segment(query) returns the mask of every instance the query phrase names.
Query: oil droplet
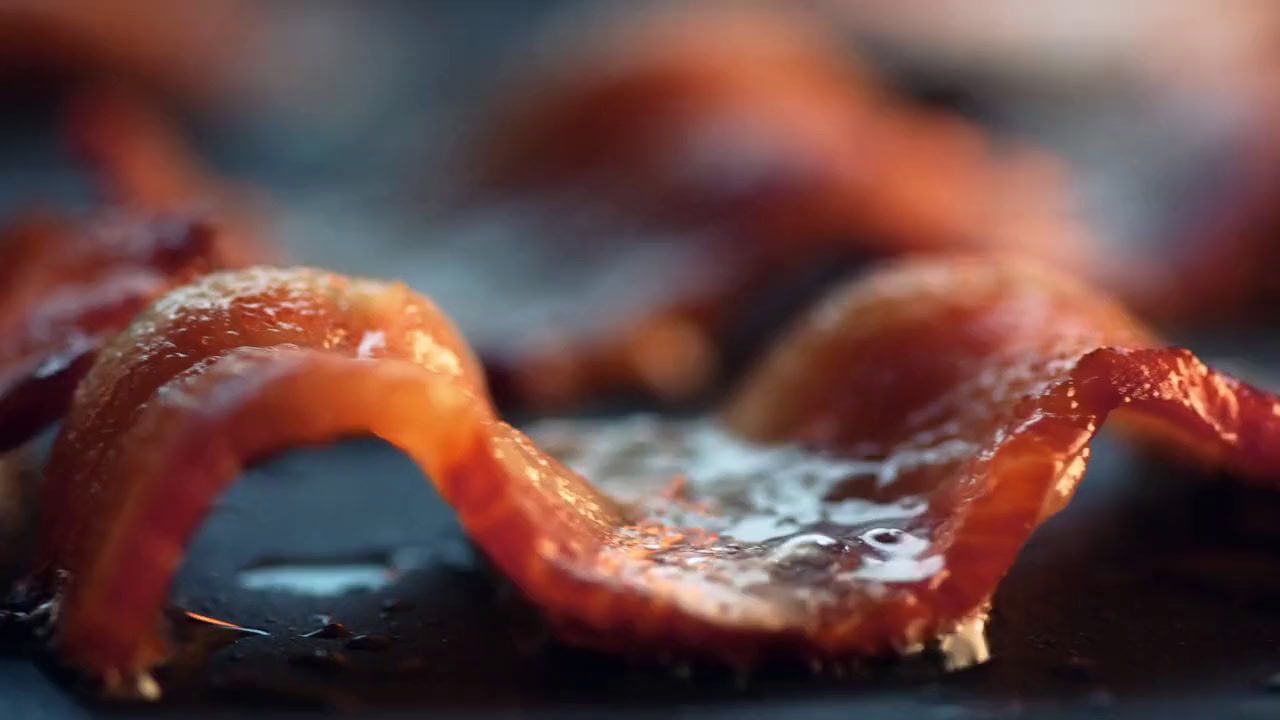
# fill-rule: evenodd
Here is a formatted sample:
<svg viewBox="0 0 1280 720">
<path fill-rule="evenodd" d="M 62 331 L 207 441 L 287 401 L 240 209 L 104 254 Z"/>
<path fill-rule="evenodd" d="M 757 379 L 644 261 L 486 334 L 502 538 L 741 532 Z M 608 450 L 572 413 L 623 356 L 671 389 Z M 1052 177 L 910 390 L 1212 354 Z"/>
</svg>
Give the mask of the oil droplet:
<svg viewBox="0 0 1280 720">
<path fill-rule="evenodd" d="M 891 529 L 880 529 L 869 532 L 866 537 L 866 541 L 870 544 L 878 546 L 888 546 L 897 544 L 903 534 L 901 530 Z"/>
<path fill-rule="evenodd" d="M 282 592 L 310 596 L 337 596 L 356 590 L 376 590 L 389 584 L 396 576 L 395 568 L 384 562 L 354 561 L 327 561 L 306 560 L 265 563 L 241 571 L 238 576 L 239 585 L 249 590 Z"/>
<path fill-rule="evenodd" d="M 916 557 L 922 554 L 928 547 L 927 541 L 903 530 L 896 528 L 876 528 L 865 532 L 858 537 L 861 541 L 870 547 L 886 555 L 897 557 Z"/>
<path fill-rule="evenodd" d="M 784 541 L 771 550 L 766 557 L 770 561 L 781 563 L 818 556 L 834 551 L 842 544 L 833 537 L 819 533 L 805 533 L 790 538 Z"/>
<path fill-rule="evenodd" d="M 390 646 L 392 641 L 390 637 L 386 635 L 376 634 L 360 634 L 352 638 L 345 643 L 346 649 L 361 651 L 371 651 L 375 652 L 384 650 Z"/>
<path fill-rule="evenodd" d="M 352 634 L 342 623 L 336 622 L 328 622 L 321 627 L 303 635 L 302 638 L 325 639 L 337 639 L 350 637 Z"/>
</svg>

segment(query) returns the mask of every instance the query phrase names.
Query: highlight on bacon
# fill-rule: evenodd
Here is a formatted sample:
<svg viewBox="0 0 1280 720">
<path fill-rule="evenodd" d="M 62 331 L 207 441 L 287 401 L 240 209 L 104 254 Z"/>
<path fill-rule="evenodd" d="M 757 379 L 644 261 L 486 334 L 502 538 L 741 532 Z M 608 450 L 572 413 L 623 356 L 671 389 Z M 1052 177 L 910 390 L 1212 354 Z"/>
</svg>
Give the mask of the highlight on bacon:
<svg viewBox="0 0 1280 720">
<path fill-rule="evenodd" d="M 1025 253 L 1085 273 L 1092 262 L 1091 238 L 1076 219 L 1058 162 L 1037 149 L 999 147 L 976 126 L 956 116 L 912 106 L 881 87 L 817 21 L 794 8 L 788 11 L 715 5 L 646 10 L 574 27 L 573 43 L 550 43 L 560 52 L 526 72 L 521 85 L 494 103 L 492 128 L 478 139 L 476 194 L 481 202 L 543 204 L 554 215 L 574 219 L 588 208 L 605 218 L 589 242 L 604 245 L 637 226 L 694 228 L 694 240 L 717 249 L 728 272 L 708 273 L 707 285 L 691 298 L 673 296 L 649 316 L 592 341 L 596 364 L 587 367 L 562 351 L 511 359 L 513 367 L 558 368 L 576 366 L 582 387 L 565 389 L 563 398 L 550 398 L 532 370 L 522 380 L 534 402 L 568 406 L 594 392 L 636 387 L 662 397 L 686 398 L 715 378 L 715 367 L 684 383 L 654 383 L 669 365 L 633 352 L 634 339 L 655 327 L 684 342 L 674 345 L 676 356 L 709 355 L 734 307 L 749 304 L 752 290 L 771 285 L 790 268 L 919 252 L 993 250 Z M 568 257 L 579 257 L 570 232 L 553 230 L 535 241 L 559 244 Z"/>
<path fill-rule="evenodd" d="M 59 599 L 54 641 L 68 664 L 103 678 L 116 693 L 149 687 L 147 671 L 167 655 L 161 613 L 172 577 L 199 522 L 245 464 L 279 450 L 363 433 L 382 437 L 411 455 L 455 509 L 470 537 L 571 641 L 629 653 L 688 652 L 749 664 L 767 655 L 816 658 L 911 652 L 936 639 L 962 663 L 983 659 L 975 634 L 995 588 L 1035 526 L 1067 504 L 1088 463 L 1088 442 L 1113 409 L 1138 419 L 1191 453 L 1262 481 L 1280 480 L 1280 400 L 1209 369 L 1186 350 L 1165 349 L 1115 305 L 1058 274 L 1013 260 L 944 258 L 899 263 L 843 288 L 783 338 L 718 419 L 682 424 L 644 418 L 582 425 L 546 424 L 532 431 L 583 476 L 495 417 L 479 367 L 464 341 L 433 304 L 403 287 L 308 270 L 255 269 L 210 275 L 165 296 L 104 350 L 79 390 L 44 479 L 41 575 Z"/>
</svg>

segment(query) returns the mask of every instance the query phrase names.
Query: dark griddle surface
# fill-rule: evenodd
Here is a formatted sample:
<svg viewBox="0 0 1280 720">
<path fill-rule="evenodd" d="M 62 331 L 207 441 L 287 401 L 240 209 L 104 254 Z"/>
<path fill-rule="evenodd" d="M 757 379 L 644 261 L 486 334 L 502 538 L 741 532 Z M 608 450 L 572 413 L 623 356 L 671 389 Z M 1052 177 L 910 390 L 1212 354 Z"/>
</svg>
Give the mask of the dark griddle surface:
<svg viewBox="0 0 1280 720">
<path fill-rule="evenodd" d="M 996 660 L 986 666 L 946 677 L 924 661 L 886 664 L 838 678 L 792 667 L 769 668 L 743 678 L 712 668 L 695 668 L 691 677 L 560 646 L 549 639 L 517 597 L 472 551 L 449 511 L 407 458 L 376 441 L 351 441 L 332 448 L 296 451 L 247 473 L 202 530 L 173 597 L 190 608 L 268 630 L 272 637 L 248 638 L 217 652 L 209 665 L 178 681 L 166 706 L 112 712 L 117 717 L 191 717 L 276 707 L 281 713 L 323 705 L 360 710 L 371 716 L 453 712 L 476 717 L 554 717 L 570 711 L 588 716 L 664 717 L 675 711 L 693 716 L 812 717 L 999 717 L 1051 710 L 1084 716 L 1157 717 L 1171 708 L 1222 717 L 1278 717 L 1280 695 L 1267 692 L 1263 683 L 1280 666 L 1280 583 L 1272 571 L 1280 542 L 1273 520 L 1280 512 L 1280 498 L 1142 459 L 1116 442 L 1103 441 L 1077 500 L 1035 536 L 997 596 L 991 635 Z M 391 587 L 329 599 L 244 591 L 234 581 L 237 570 L 266 556 L 358 558 L 411 548 L 422 564 Z M 59 718 L 90 714 L 27 660 L 5 658 L 0 665 L 0 718 Z M 341 649 L 343 641 L 297 637 L 320 626 L 317 614 L 329 614 L 355 632 L 391 634 L 391 646 L 379 652 L 348 651 L 349 668 L 303 665 L 290 658 L 320 648 Z"/>
</svg>

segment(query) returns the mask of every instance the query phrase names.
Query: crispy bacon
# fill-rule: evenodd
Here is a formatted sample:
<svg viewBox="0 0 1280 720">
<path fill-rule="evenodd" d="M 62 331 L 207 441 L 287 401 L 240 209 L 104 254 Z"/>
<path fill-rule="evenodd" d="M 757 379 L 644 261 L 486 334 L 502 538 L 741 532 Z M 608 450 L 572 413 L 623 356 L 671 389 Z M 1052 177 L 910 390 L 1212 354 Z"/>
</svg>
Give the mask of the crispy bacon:
<svg viewBox="0 0 1280 720">
<path fill-rule="evenodd" d="M 66 660 L 122 689 L 166 655 L 159 615 L 186 543 L 218 494 L 235 480 L 243 464 L 285 448 L 370 432 L 404 449 L 434 481 L 478 546 L 573 640 L 628 652 L 689 651 L 748 663 L 763 653 L 827 656 L 908 651 L 980 617 L 996 585 L 1035 526 L 1067 503 L 1087 464 L 1089 440 L 1112 410 L 1120 409 L 1194 453 L 1261 480 L 1280 476 L 1280 400 L 1210 370 L 1186 350 L 1162 349 L 1118 307 L 1058 275 L 1013 261 L 946 259 L 893 266 L 841 291 L 786 337 L 717 420 L 688 428 L 641 420 L 579 429 L 543 426 L 538 434 L 563 447 L 571 463 L 600 472 L 595 486 L 495 417 L 468 346 L 432 304 L 404 288 L 308 270 L 254 270 L 214 274 L 165 296 L 104 351 L 79 390 L 47 473 L 42 498 L 50 514 L 42 546 L 44 576 L 61 578 L 56 640 Z"/>
<path fill-rule="evenodd" d="M 566 405 L 595 390 L 632 386 L 680 399 L 716 376 L 709 371 L 663 383 L 671 373 L 660 352 L 648 357 L 636 351 L 636 338 L 654 333 L 681 340 L 675 354 L 711 356 L 734 309 L 790 269 L 849 259 L 968 248 L 1024 252 L 1082 271 L 1088 263 L 1090 238 L 1071 216 L 1055 162 L 1036 150 L 996 148 L 978 128 L 957 117 L 913 107 L 879 88 L 869 74 L 851 64 L 843 47 L 803 14 L 718 7 L 629 14 L 615 23 L 573 28 L 587 45 L 538 68 L 518 91 L 499 99 L 493 131 L 482 137 L 478 164 L 483 198 L 549 204 L 565 218 L 603 209 L 608 218 L 589 240 L 600 245 L 638 226 L 688 227 L 721 258 L 696 294 L 672 297 L 643 321 L 621 321 L 614 332 L 573 344 L 570 354 L 537 348 L 510 364 L 545 369 L 577 372 L 578 384 L 551 398 L 533 370 L 522 383 L 535 401 Z M 581 257 L 565 221 L 540 241 L 557 244 L 568 257 Z"/>
</svg>

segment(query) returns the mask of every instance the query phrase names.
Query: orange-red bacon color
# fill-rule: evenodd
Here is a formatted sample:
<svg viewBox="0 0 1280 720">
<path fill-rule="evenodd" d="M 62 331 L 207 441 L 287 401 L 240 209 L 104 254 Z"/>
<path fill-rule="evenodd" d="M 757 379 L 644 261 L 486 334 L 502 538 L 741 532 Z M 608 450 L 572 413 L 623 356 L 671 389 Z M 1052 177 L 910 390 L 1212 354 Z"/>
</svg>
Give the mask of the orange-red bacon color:
<svg viewBox="0 0 1280 720">
<path fill-rule="evenodd" d="M 43 500 L 52 517 L 43 542 L 43 566 L 63 578 L 55 641 L 68 662 L 119 684 L 166 657 L 161 611 L 188 538 L 244 463 L 285 448 L 371 432 L 404 449 L 434 481 L 476 543 L 570 639 L 629 652 L 688 651 L 748 662 L 764 653 L 828 656 L 909 651 L 978 617 L 1032 529 L 1067 502 L 1087 464 L 1088 442 L 1108 413 L 1119 408 L 1246 476 L 1274 480 L 1280 469 L 1280 401 L 1210 370 L 1187 351 L 1161 349 L 1116 306 L 1056 275 L 1015 262 L 944 259 L 900 264 L 842 290 L 788 335 L 718 419 L 683 426 L 644 418 L 592 426 L 544 426 L 536 433 L 562 446 L 570 463 L 599 473 L 592 484 L 494 416 L 476 363 L 463 340 L 433 305 L 404 288 L 308 270 L 259 269 L 208 276 L 163 298 L 104 350 L 79 391 L 47 474 Z"/>
<path fill-rule="evenodd" d="M 646 10 L 577 28 L 576 42 L 555 44 L 560 56 L 535 66 L 523 90 L 501 98 L 494 129 L 484 139 L 478 160 L 483 187 L 520 194 L 576 192 L 591 205 L 610 203 L 632 210 L 634 221 L 653 216 L 714 223 L 732 229 L 737 238 L 793 251 L 800 245 L 845 240 L 866 253 L 884 254 L 964 248 L 992 248 L 1027 252 L 1068 264 L 1087 259 L 1086 238 L 1070 216 L 1053 162 L 1037 152 L 1000 152 L 979 129 L 960 118 L 916 108 L 892 96 L 854 64 L 837 37 L 804 12 L 725 6 Z"/>
<path fill-rule="evenodd" d="M 69 135 L 88 166 L 90 175 L 111 207 L 74 223 L 45 215 L 34 215 L 17 221 L 0 235 L 0 450 L 15 446 L 63 414 L 80 377 L 86 372 L 97 349 L 161 293 L 209 270 L 242 267 L 274 257 L 274 252 L 245 210 L 245 200 L 208 174 L 165 118 L 123 95 L 104 91 L 82 95 L 71 115 Z"/>
<path fill-rule="evenodd" d="M 52 218 L 33 216 L 12 226 L 0 240 L 0 449 L 15 446 L 63 414 L 78 380 L 87 370 L 98 347 L 118 331 L 161 292 L 200 273 L 228 264 L 218 230 L 202 223 L 185 220 L 145 218 L 118 212 L 101 214 L 75 227 Z"/>
<path fill-rule="evenodd" d="M 693 290 L 672 285 L 647 315 L 618 318 L 611 327 L 564 347 L 535 344 L 498 359 L 511 366 L 515 396 L 538 407 L 566 407 L 596 395 L 637 389 L 668 401 L 695 397 L 717 379 L 728 332 L 756 291 L 778 290 L 818 266 L 912 253 L 993 250 L 1026 253 L 1085 274 L 1092 263 L 1091 238 L 1076 219 L 1055 161 L 1039 151 L 1002 147 L 962 118 L 912 106 L 885 89 L 854 63 L 839 39 L 802 9 L 768 10 L 728 3 L 632 12 L 576 28 L 571 42 L 560 41 L 548 63 L 533 63 L 523 86 L 498 100 L 492 129 L 481 137 L 476 161 L 482 198 L 546 205 L 560 221 L 538 235 L 515 235 L 514 246 L 537 242 L 559 247 L 566 263 L 624 254 L 609 245 L 637 241 L 635 228 L 680 229 L 683 242 L 704 247 L 704 281 Z M 574 232 L 573 220 L 586 217 L 600 224 L 593 233 Z"/>
</svg>

